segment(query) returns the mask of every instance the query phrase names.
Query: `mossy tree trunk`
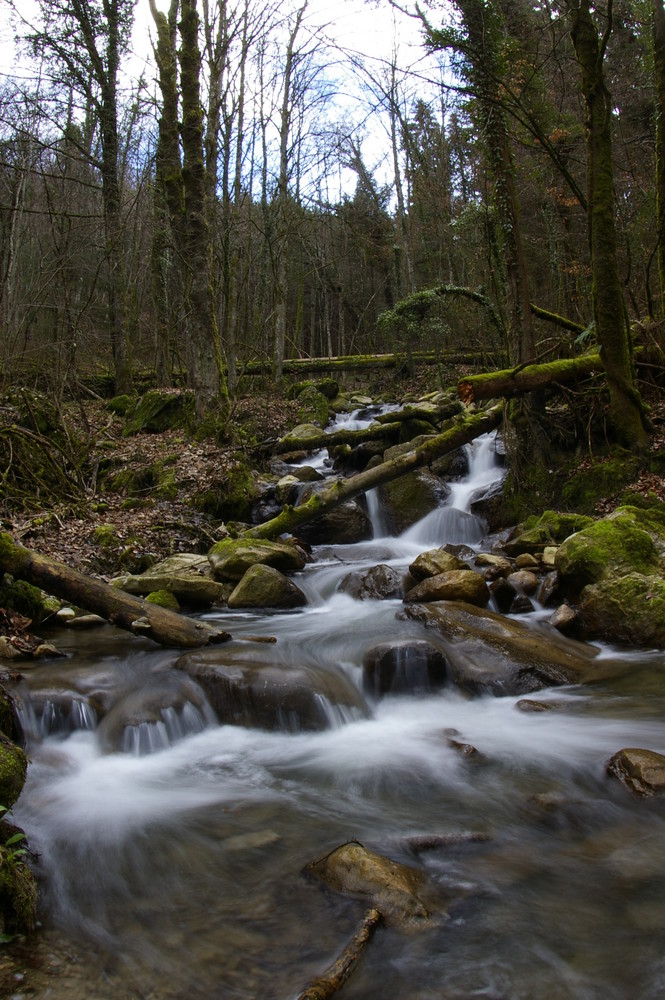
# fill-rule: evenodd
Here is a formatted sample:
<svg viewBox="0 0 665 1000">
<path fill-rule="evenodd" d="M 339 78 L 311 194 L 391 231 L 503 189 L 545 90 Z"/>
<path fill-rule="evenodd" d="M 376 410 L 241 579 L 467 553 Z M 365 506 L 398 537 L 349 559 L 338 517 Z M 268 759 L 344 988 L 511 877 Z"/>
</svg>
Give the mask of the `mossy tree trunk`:
<svg viewBox="0 0 665 1000">
<path fill-rule="evenodd" d="M 660 315 L 665 317 L 665 11 L 662 0 L 653 0 L 653 28 L 654 68 L 656 99 L 656 190 L 657 212 L 657 253 L 660 294 Z"/>
<path fill-rule="evenodd" d="M 185 306 L 187 321 L 187 338 L 186 353 L 189 385 L 194 391 L 198 416 L 202 418 L 217 412 L 227 414 L 229 406 L 228 392 L 222 369 L 218 327 L 212 292 L 212 243 L 206 203 L 203 114 L 200 95 L 201 55 L 199 45 L 199 19 L 196 0 L 181 0 L 180 51 L 182 114 L 181 137 L 183 153 L 183 178 L 185 221 L 184 251 L 185 283 Z"/>
<path fill-rule="evenodd" d="M 612 29 L 612 0 L 608 0 L 604 16 L 604 29 L 601 34 L 592 16 L 590 0 L 566 0 L 572 40 L 581 75 L 581 87 L 587 110 L 587 177 L 588 233 L 591 257 L 593 308 L 597 339 L 609 389 L 612 425 L 617 441 L 634 451 L 646 451 L 649 446 L 646 420 L 642 403 L 634 382 L 630 335 L 617 259 L 616 212 L 611 133 L 612 101 L 604 79 L 603 62 Z"/>
</svg>

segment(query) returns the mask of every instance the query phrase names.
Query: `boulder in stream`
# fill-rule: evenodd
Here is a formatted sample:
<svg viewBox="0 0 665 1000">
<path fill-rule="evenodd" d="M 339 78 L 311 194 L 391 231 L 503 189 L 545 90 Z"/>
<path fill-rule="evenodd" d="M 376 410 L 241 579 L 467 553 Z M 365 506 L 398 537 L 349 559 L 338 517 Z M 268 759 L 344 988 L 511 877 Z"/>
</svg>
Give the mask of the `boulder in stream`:
<svg viewBox="0 0 665 1000">
<path fill-rule="evenodd" d="M 450 552 L 444 547 L 428 550 L 419 554 L 409 567 L 409 571 L 412 577 L 418 581 L 443 573 L 455 570 L 468 570 L 467 564 L 456 555 Z"/>
<path fill-rule="evenodd" d="M 554 685 L 582 683 L 602 676 L 602 667 L 593 663 L 599 651 L 593 647 L 564 637 L 553 629 L 522 623 L 461 602 L 444 602 L 409 605 L 403 613 L 406 618 L 420 621 L 437 632 L 443 641 L 451 679 L 470 693 L 491 693 L 497 695 L 524 694 Z"/>
<path fill-rule="evenodd" d="M 307 598 L 301 589 L 291 580 L 275 568 L 258 563 L 248 569 L 228 598 L 228 607 L 233 608 L 295 608 L 307 605 Z"/>
<path fill-rule="evenodd" d="M 302 570 L 307 561 L 307 555 L 301 547 L 294 542 L 281 542 L 259 539 L 233 539 L 229 538 L 216 543 L 209 551 L 207 557 L 216 580 L 238 582 L 252 565 L 261 564 L 272 567 L 286 574 Z"/>
<path fill-rule="evenodd" d="M 408 693 L 419 694 L 429 692 L 441 687 L 445 683 L 447 675 L 447 660 L 439 648 L 426 640 L 414 639 L 404 639 L 377 644 L 366 651 L 363 660 L 363 680 L 365 690 L 370 694 L 377 696 Z"/>
<path fill-rule="evenodd" d="M 490 594 L 484 578 L 479 574 L 471 570 L 465 569 L 445 572 L 426 578 L 408 591 L 404 600 L 410 603 L 416 602 L 423 603 L 441 601 L 463 601 L 467 603 L 483 607 L 488 603 Z"/>
<path fill-rule="evenodd" d="M 604 640 L 622 644 L 644 647 L 649 646 L 665 647 L 665 579 L 661 576 L 630 573 L 622 576 L 612 577 L 586 587 L 582 592 L 574 624 L 581 635 L 591 637 L 602 636 Z"/>
<path fill-rule="evenodd" d="M 432 926 L 444 913 L 444 900 L 442 894 L 428 880 L 424 872 L 368 850 L 359 842 L 349 842 L 306 866 L 305 873 L 319 879 L 335 891 L 352 896 L 379 910 L 386 924 L 406 931 L 423 930 Z"/>
<path fill-rule="evenodd" d="M 616 778 L 631 791 L 643 797 L 648 797 L 665 794 L 665 755 L 647 749 L 633 748 L 624 748 L 613 755 L 608 764 L 607 770 L 610 775 Z"/>
<path fill-rule="evenodd" d="M 127 574 L 112 581 L 113 585 L 130 594 L 145 595 L 160 591 L 172 593 L 179 603 L 193 607 L 207 607 L 216 602 L 223 600 L 226 593 L 224 587 L 212 577 L 211 567 L 205 555 L 182 553 L 167 558 L 140 575 Z"/>
<path fill-rule="evenodd" d="M 282 730 L 293 732 L 322 730 L 342 721 L 370 716 L 369 709 L 361 693 L 344 672 L 289 664 L 274 664 L 243 659 L 240 650 L 232 644 L 186 653 L 176 661 L 175 667 L 185 672 L 202 687 L 218 719 L 222 723 L 272 730 Z"/>
<path fill-rule="evenodd" d="M 404 595 L 404 574 L 394 568 L 384 564 L 380 564 L 364 571 L 351 571 L 340 581 L 339 590 L 358 600 L 373 599 L 401 599 Z"/>
</svg>

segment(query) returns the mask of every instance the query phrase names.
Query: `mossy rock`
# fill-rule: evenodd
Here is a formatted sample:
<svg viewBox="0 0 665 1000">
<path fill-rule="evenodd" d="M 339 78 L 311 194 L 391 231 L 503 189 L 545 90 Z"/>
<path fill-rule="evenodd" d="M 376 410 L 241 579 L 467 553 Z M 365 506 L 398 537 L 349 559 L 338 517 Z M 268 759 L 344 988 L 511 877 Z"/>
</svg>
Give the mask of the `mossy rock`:
<svg viewBox="0 0 665 1000">
<path fill-rule="evenodd" d="M 412 472 L 379 487 L 379 495 L 386 523 L 391 532 L 399 534 L 414 524 L 439 505 L 445 494 L 445 488 L 440 480 L 426 469 L 420 469 Z"/>
<path fill-rule="evenodd" d="M 19 933 L 26 933 L 32 930 L 36 924 L 38 895 L 35 878 L 22 856 L 16 856 L 15 851 L 23 849 L 23 841 L 6 846 L 6 841 L 22 832 L 12 824 L 5 821 L 0 824 L 0 934 L 9 936 Z"/>
<path fill-rule="evenodd" d="M 665 544 L 665 533 L 661 536 L 659 520 L 652 517 L 648 511 L 641 511 L 636 508 L 626 507 L 617 510 L 567 538 L 559 548 L 556 557 L 556 567 L 565 583 L 575 590 L 581 590 L 585 585 L 596 583 L 609 577 L 631 573 L 646 575 L 657 573 L 659 568 L 659 548 Z"/>
<path fill-rule="evenodd" d="M 571 535 L 582 530 L 595 522 L 590 516 L 573 513 L 568 513 L 551 510 L 546 510 L 540 517 L 532 516 L 517 527 L 515 536 L 506 543 L 505 547 L 506 551 L 515 556 L 525 552 L 537 552 L 542 551 L 547 547 L 560 544 Z"/>
<path fill-rule="evenodd" d="M 109 523 L 103 523 L 93 530 L 93 541 L 102 549 L 106 551 L 116 549 L 120 543 L 114 524 Z"/>
<path fill-rule="evenodd" d="M 192 499 L 192 505 L 198 510 L 222 521 L 250 521 L 252 506 L 258 495 L 258 488 L 249 468 L 242 462 L 237 462 L 223 479 L 209 489 L 197 493 Z"/>
<path fill-rule="evenodd" d="M 296 425 L 291 431 L 280 440 L 279 445 L 280 452 L 295 451 L 306 449 L 310 446 L 314 447 L 314 442 L 319 441 L 321 437 L 321 427 L 313 423 L 309 422 Z"/>
<path fill-rule="evenodd" d="M 291 580 L 275 568 L 257 563 L 249 568 L 228 598 L 229 608 L 297 608 L 307 604 L 307 598 L 300 588 Z"/>
<path fill-rule="evenodd" d="M 299 399 L 304 390 L 313 388 L 323 395 L 327 400 L 331 401 L 335 399 L 339 396 L 339 384 L 331 377 L 316 381 L 312 380 L 296 383 L 289 387 L 285 396 L 289 400 Z"/>
<path fill-rule="evenodd" d="M 433 431 L 433 424 L 427 420 L 414 418 L 401 421 L 400 427 L 399 438 L 399 443 L 412 442 L 414 438 L 423 435 L 430 435 Z"/>
<path fill-rule="evenodd" d="M 0 804 L 8 809 L 12 807 L 18 798 L 23 788 L 27 770 L 27 759 L 22 749 L 6 737 L 0 737 Z"/>
<path fill-rule="evenodd" d="M 166 590 L 162 589 L 149 593 L 145 598 L 146 602 L 165 609 L 176 611 L 180 611 L 180 606 L 178 601 L 174 594 Z"/>
<path fill-rule="evenodd" d="M 128 414 L 126 423 L 122 433 L 125 437 L 140 433 L 162 433 L 168 430 L 191 427 L 194 419 L 194 399 L 191 393 L 168 392 L 153 390 L 141 397 Z"/>
<path fill-rule="evenodd" d="M 0 577 L 0 607 L 9 610 L 13 610 L 28 618 L 34 623 L 39 623 L 45 613 L 44 599 L 40 589 L 22 580 L 15 580 L 10 574 L 5 574 Z"/>
<path fill-rule="evenodd" d="M 329 411 L 327 398 L 314 385 L 310 385 L 301 392 L 298 397 L 298 405 L 297 418 L 300 423 L 314 424 L 321 428 L 325 428 L 329 420 Z"/>
<path fill-rule="evenodd" d="M 589 466 L 571 471 L 562 490 L 562 501 L 566 508 L 585 513 L 592 513 L 602 498 L 615 495 L 635 479 L 639 472 L 641 465 L 640 459 L 628 452 L 623 452 L 612 458 L 595 461 Z"/>
<path fill-rule="evenodd" d="M 4 398 L 15 409 L 15 419 L 18 424 L 42 435 L 49 435 L 62 430 L 62 426 L 57 409 L 49 398 L 44 393 L 23 388 L 20 392 L 10 392 Z"/>
<path fill-rule="evenodd" d="M 208 553 L 208 559 L 211 565 L 215 578 L 222 580 L 239 581 L 252 565 L 261 564 L 273 567 L 284 573 L 296 572 L 303 569 L 307 558 L 303 550 L 295 544 L 258 539 L 225 539 L 215 544 Z"/>
<path fill-rule="evenodd" d="M 122 394 L 111 399 L 107 404 L 107 409 L 111 412 L 119 416 L 125 417 L 129 412 L 137 403 L 137 399 L 136 395 Z"/>
<path fill-rule="evenodd" d="M 665 648 L 665 580 L 661 576 L 630 573 L 623 576 L 604 579 L 597 583 L 584 588 L 581 595 L 577 618 L 577 624 L 583 636 L 632 646 Z"/>
</svg>

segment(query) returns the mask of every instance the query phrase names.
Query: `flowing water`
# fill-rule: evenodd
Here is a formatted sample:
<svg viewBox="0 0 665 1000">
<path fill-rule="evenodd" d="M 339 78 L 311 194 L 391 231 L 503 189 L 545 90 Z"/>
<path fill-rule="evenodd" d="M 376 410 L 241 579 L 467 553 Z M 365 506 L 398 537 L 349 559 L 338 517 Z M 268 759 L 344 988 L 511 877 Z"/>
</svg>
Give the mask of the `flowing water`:
<svg viewBox="0 0 665 1000">
<path fill-rule="evenodd" d="M 520 712 L 517 697 L 467 697 L 449 687 L 435 694 L 391 696 L 372 703 L 370 717 L 330 710 L 330 726 L 324 732 L 274 732 L 213 724 L 204 704 L 132 733 L 123 752 L 106 753 L 84 698 L 66 718 L 47 702 L 38 707 L 24 694 L 24 716 L 33 729 L 28 782 L 14 813 L 41 857 L 46 928 L 82 955 L 80 996 L 175 998 L 292 998 L 340 952 L 364 910 L 362 902 L 336 895 L 303 877 L 303 866 L 350 838 L 423 870 L 452 900 L 446 919 L 417 935 L 381 928 L 340 995 L 353 1000 L 440 1000 L 444 998 L 653 998 L 665 996 L 665 806 L 635 799 L 604 774 L 608 757 L 624 745 L 665 751 L 665 655 L 602 650 L 622 667 L 610 683 L 540 692 L 538 700 L 555 702 L 556 711 Z M 303 611 L 266 614 L 221 611 L 210 613 L 235 635 L 274 635 L 276 645 L 241 643 L 245 658 L 303 665 L 318 671 L 343 672 L 360 686 L 363 654 L 378 641 L 426 635 L 420 623 L 399 620 L 400 601 L 356 601 L 336 589 L 348 570 L 384 562 L 405 567 L 422 550 L 449 541 L 482 546 L 483 525 L 467 511 L 472 498 L 500 478 L 490 437 L 475 443 L 468 477 L 454 488 L 448 503 L 398 538 L 386 538 L 375 506 L 375 539 L 358 545 L 319 547 L 298 581 L 311 601 Z M 64 664 L 36 669 L 75 672 L 79 691 L 88 672 L 110 702 L 165 675 L 179 655 L 106 627 L 92 634 L 58 633 L 57 642 L 73 656 Z M 481 833 L 488 839 L 414 853 L 409 837 Z M 55 978 L 41 995 L 59 999 L 73 994 Z M 478 750 L 478 755 L 459 754 L 449 732 Z"/>
</svg>

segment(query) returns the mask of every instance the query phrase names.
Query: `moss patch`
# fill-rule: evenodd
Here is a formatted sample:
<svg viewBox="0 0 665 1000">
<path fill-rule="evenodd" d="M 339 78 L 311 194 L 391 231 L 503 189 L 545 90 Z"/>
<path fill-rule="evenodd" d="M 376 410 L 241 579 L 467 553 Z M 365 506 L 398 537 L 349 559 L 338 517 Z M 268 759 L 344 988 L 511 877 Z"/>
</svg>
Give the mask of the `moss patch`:
<svg viewBox="0 0 665 1000">
<path fill-rule="evenodd" d="M 298 404 L 297 418 L 298 422 L 302 424 L 306 423 L 315 424 L 321 428 L 325 428 L 329 420 L 329 416 L 328 399 L 314 386 L 312 385 L 305 388 L 298 397 Z"/>
<path fill-rule="evenodd" d="M 601 519 L 566 539 L 557 552 L 556 565 L 563 579 L 576 590 L 610 576 L 635 572 L 647 575 L 658 570 L 659 558 L 658 548 L 648 529 L 648 520 L 638 523 L 642 513 L 635 508 L 621 508 L 606 518 Z"/>
<path fill-rule="evenodd" d="M 178 600 L 172 593 L 166 590 L 158 590 L 150 593 L 145 597 L 145 601 L 153 605 L 175 611 L 180 611 L 180 606 Z"/>
<path fill-rule="evenodd" d="M 582 593 L 578 619 L 584 635 L 602 637 L 613 642 L 632 645 L 665 647 L 665 580 L 658 576 L 631 573 L 621 577 L 610 578 L 586 587 Z"/>
<path fill-rule="evenodd" d="M 191 393 L 166 392 L 154 390 L 141 397 L 127 415 L 127 420 L 122 433 L 125 437 L 139 433 L 161 433 L 167 430 L 179 428 L 191 428 L 194 417 L 194 400 Z"/>
<path fill-rule="evenodd" d="M 214 486 L 195 495 L 192 499 L 193 506 L 198 510 L 223 521 L 246 521 L 250 519 L 252 505 L 257 496 L 257 490 L 255 482 L 249 469 L 243 462 L 237 462 L 225 477 Z"/>
<path fill-rule="evenodd" d="M 34 623 L 38 623 L 43 616 L 45 611 L 43 598 L 40 589 L 22 580 L 16 580 L 8 574 L 4 574 L 0 579 L 0 607 L 9 610 L 13 610 L 28 618 Z"/>
</svg>

